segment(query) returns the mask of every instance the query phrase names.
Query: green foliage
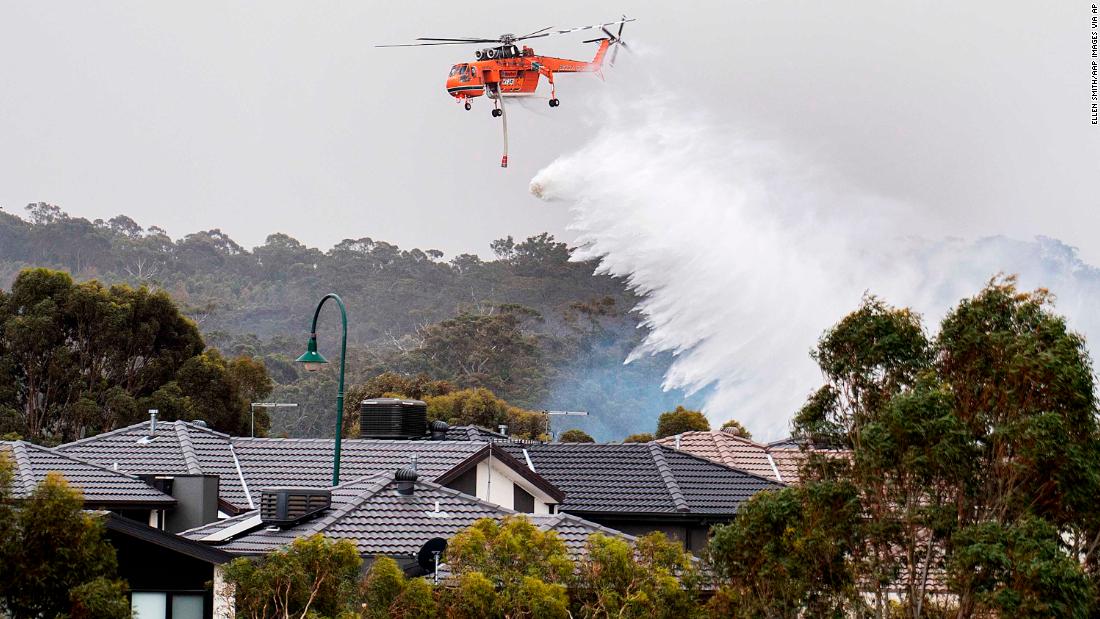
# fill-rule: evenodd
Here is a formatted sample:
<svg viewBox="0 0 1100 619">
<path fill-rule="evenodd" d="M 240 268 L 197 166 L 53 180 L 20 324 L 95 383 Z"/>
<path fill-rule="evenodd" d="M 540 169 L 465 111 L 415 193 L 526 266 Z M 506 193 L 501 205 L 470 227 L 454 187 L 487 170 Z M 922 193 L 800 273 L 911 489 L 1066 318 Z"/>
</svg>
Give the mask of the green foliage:
<svg viewBox="0 0 1100 619">
<path fill-rule="evenodd" d="M 662 438 L 692 431 L 710 431 L 709 420 L 701 412 L 687 409 L 682 406 L 677 406 L 675 410 L 663 413 L 658 418 L 656 437 Z"/>
<path fill-rule="evenodd" d="M 534 402 L 545 394 L 548 367 L 543 360 L 538 338 L 529 328 L 529 322 L 542 320 L 535 310 L 514 305 L 503 305 L 486 314 L 463 313 L 422 329 L 420 346 L 409 352 L 407 364 L 414 369 L 449 381 L 462 387 L 485 388 L 510 400 L 522 402 Z"/>
<path fill-rule="evenodd" d="M 887 591 L 902 591 L 899 613 L 916 618 L 928 613 L 930 575 L 947 568 L 959 602 L 958 617 L 990 612 L 1030 616 L 1082 616 L 1096 599 L 1100 514 L 1100 434 L 1091 363 L 1082 338 L 1067 329 L 1064 319 L 1051 312 L 1051 298 L 1045 291 L 1019 292 L 1012 278 L 994 279 L 974 297 L 963 301 L 943 319 L 938 335 L 929 341 L 919 316 L 871 297 L 823 336 L 814 354 L 827 380 L 795 418 L 795 431 L 819 446 L 842 446 L 851 450 L 847 457 L 813 453 L 801 476 L 812 483 L 841 483 L 857 489 L 860 518 L 845 565 L 866 590 L 878 616 L 887 612 Z M 794 550 L 780 549 L 779 556 L 798 557 Z"/>
<path fill-rule="evenodd" d="M 128 588 L 125 581 L 100 577 L 72 588 L 69 595 L 70 607 L 69 619 L 131 619 L 132 611 L 128 593 Z"/>
<path fill-rule="evenodd" d="M 499 425 L 506 425 L 510 435 L 522 438 L 536 438 L 545 434 L 547 423 L 546 414 L 526 410 L 509 404 L 484 387 L 474 389 L 465 389 L 435 396 L 427 396 L 425 401 L 428 405 L 428 415 L 430 419 L 442 419 L 453 425 L 477 425 L 496 431 Z"/>
<path fill-rule="evenodd" d="M 721 429 L 725 432 L 729 434 L 747 439 L 751 439 L 752 435 L 740 422 L 735 419 L 730 419 L 722 424 Z"/>
<path fill-rule="evenodd" d="M 375 617 L 379 619 L 389 617 L 396 601 L 406 587 L 407 579 L 395 561 L 391 557 L 379 556 L 374 559 L 360 586 L 360 596 L 362 600 L 364 612 L 367 617 Z"/>
<path fill-rule="evenodd" d="M 0 427 L 39 442 L 67 441 L 141 420 L 147 408 L 159 408 L 164 419 L 203 418 L 220 431 L 239 432 L 247 395 L 271 391 L 262 362 L 241 358 L 228 365 L 215 351 L 207 350 L 193 322 L 183 316 L 166 292 L 119 285 L 106 287 L 95 281 L 76 284 L 67 274 L 45 269 L 31 269 L 20 272 L 9 293 L 0 292 Z"/>
<path fill-rule="evenodd" d="M 499 258 L 487 261 L 466 253 L 444 262 L 433 250 L 405 249 L 371 238 L 347 238 L 325 252 L 275 233 L 257 248 L 245 249 L 219 230 L 201 231 L 175 241 L 157 227 L 145 228 L 125 215 L 95 222 L 68 215 L 55 206 L 40 203 L 29 206 L 24 219 L 0 212 L 0 285 L 8 286 L 21 268 L 30 265 L 66 270 L 76 277 L 165 291 L 202 330 L 207 342 L 231 356 L 260 356 L 277 384 L 272 400 L 299 403 L 300 408 L 274 410 L 271 431 L 299 436 L 328 436 L 335 416 L 333 371 L 306 375 L 292 361 L 301 351 L 309 311 L 323 292 L 338 291 L 349 305 L 349 384 L 361 383 L 385 371 L 428 372 L 432 379 L 449 380 L 461 388 L 485 387 L 516 405 L 529 409 L 566 408 L 593 412 L 582 428 L 603 439 L 620 436 L 683 400 L 682 391 L 663 392 L 660 385 L 671 355 L 648 356 L 623 367 L 622 362 L 645 335 L 631 309 L 637 301 L 623 280 L 595 274 L 595 261 L 571 262 L 569 247 L 544 234 L 521 240 L 504 239 L 494 243 Z M 480 329 L 466 352 L 452 355 L 438 345 L 468 327 Z M 326 313 L 318 330 L 322 352 L 336 351 L 338 328 Z M 0 433 L 21 430 L 5 427 L 6 413 L 0 403 Z M 519 324 L 513 330 L 501 313 L 513 314 Z M 466 361 L 487 364 L 481 372 Z M 540 319 L 518 307 L 534 309 Z"/>
<path fill-rule="evenodd" d="M 469 571 L 464 573 L 458 578 L 457 585 L 446 594 L 447 615 L 449 619 L 487 619 L 494 616 L 494 609 L 498 606 L 496 589 L 492 581 L 482 573 L 477 571 Z"/>
<path fill-rule="evenodd" d="M 555 532 L 542 532 L 523 516 L 513 516 L 499 522 L 492 519 L 482 519 L 455 535 L 450 541 L 446 554 L 446 561 L 453 573 L 461 579 L 468 574 L 476 572 L 488 577 L 494 584 L 495 594 L 492 598 L 494 616 L 557 617 L 567 616 L 568 603 L 566 591 L 573 578 L 573 564 L 569 558 L 564 544 Z M 465 594 L 485 603 L 489 598 L 477 577 L 470 577 L 467 585 L 473 588 Z"/>
<path fill-rule="evenodd" d="M 408 581 L 403 590 L 394 603 L 394 611 L 391 616 L 403 619 L 432 619 L 440 614 L 432 585 L 422 578 L 415 578 Z"/>
<path fill-rule="evenodd" d="M 646 432 L 647 433 L 640 433 L 632 434 L 623 439 L 623 443 L 643 443 L 655 440 L 654 434 Z"/>
<path fill-rule="evenodd" d="M 583 431 L 578 429 L 570 429 L 562 432 L 558 438 L 559 442 L 566 443 L 594 443 L 595 441 L 592 437 Z"/>
<path fill-rule="evenodd" d="M 849 559 L 859 542 L 860 505 L 856 488 L 847 482 L 810 482 L 804 486 L 759 493 L 742 506 L 736 519 L 728 525 L 715 527 L 706 558 L 723 591 L 713 605 L 736 610 L 736 615 L 782 617 L 819 616 L 840 616 L 854 598 L 855 577 Z"/>
<path fill-rule="evenodd" d="M 361 560 L 354 544 L 347 540 L 329 540 L 317 533 L 313 536 L 295 539 L 287 549 L 273 552 L 258 560 L 239 558 L 228 564 L 225 569 L 226 582 L 236 587 L 236 615 L 256 619 L 265 619 L 272 616 L 305 618 L 311 616 L 337 617 L 341 612 L 359 610 L 354 608 L 355 588 Z"/>
<path fill-rule="evenodd" d="M 655 618 L 660 619 L 688 618 L 699 615 L 698 592 L 699 575 L 693 558 L 679 543 L 668 540 L 663 533 L 656 532 L 640 537 L 635 546 L 620 538 L 594 534 L 588 539 L 588 558 L 580 565 L 578 600 L 581 617 Z"/>
<path fill-rule="evenodd" d="M 1079 564 L 1060 543 L 1057 528 L 1038 518 L 1028 517 L 1007 525 L 996 522 L 986 522 L 966 527 L 957 532 L 953 541 L 954 550 L 948 569 L 954 590 L 966 592 L 975 612 L 981 614 L 992 613 L 1006 617 L 1088 617 L 1095 591 Z"/>
<path fill-rule="evenodd" d="M 14 508 L 6 505 L 11 477 L 11 465 L 4 455 L 0 460 L 0 479 L 4 503 L 0 518 L 0 609 L 14 617 L 51 617 L 62 615 L 111 618 L 128 615 L 129 606 L 124 583 L 114 580 L 117 565 L 114 548 L 103 538 L 103 524 L 101 520 L 82 511 L 82 496 L 57 473 L 49 473 L 44 481 L 37 486 L 31 495 Z"/>
</svg>

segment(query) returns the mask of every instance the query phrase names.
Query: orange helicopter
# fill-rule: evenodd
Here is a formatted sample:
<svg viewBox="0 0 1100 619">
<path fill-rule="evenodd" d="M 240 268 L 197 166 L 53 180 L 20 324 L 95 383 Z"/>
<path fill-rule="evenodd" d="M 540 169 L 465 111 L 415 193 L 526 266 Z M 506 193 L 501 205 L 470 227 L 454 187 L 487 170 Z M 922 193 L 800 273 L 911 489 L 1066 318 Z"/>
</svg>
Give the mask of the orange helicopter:
<svg viewBox="0 0 1100 619">
<path fill-rule="evenodd" d="M 501 117 L 504 135 L 504 151 L 500 167 L 508 167 L 507 117 L 504 102 L 505 98 L 531 96 L 535 94 L 541 76 L 546 76 L 551 88 L 550 107 L 558 107 L 560 102 L 556 95 L 555 73 L 591 72 L 603 79 L 602 70 L 604 61 L 610 49 L 609 65 L 613 67 L 619 46 L 627 47 L 621 38 L 624 23 L 635 21 L 624 16 L 620 21 L 556 30 L 548 27 L 520 36 L 505 33 L 498 38 L 417 38 L 420 43 L 389 45 L 380 45 L 376 47 L 397 47 L 493 44 L 493 46 L 476 50 L 474 54 L 475 62 L 461 63 L 452 66 L 446 82 L 447 92 L 468 111 L 472 109 L 471 99 L 484 95 L 493 101 L 492 117 Z M 584 43 L 598 42 L 599 46 L 591 62 L 538 55 L 528 45 L 518 46 L 518 42 L 530 39 L 570 33 L 598 28 L 605 36 L 584 41 Z M 619 25 L 617 33 L 613 34 L 606 28 Z"/>
</svg>

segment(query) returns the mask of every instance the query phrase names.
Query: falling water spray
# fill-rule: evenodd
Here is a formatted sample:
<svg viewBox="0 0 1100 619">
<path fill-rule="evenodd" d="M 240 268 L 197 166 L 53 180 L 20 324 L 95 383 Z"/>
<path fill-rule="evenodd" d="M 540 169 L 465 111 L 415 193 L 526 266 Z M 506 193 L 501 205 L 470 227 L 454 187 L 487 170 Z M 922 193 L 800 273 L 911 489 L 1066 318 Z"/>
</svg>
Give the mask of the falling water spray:
<svg viewBox="0 0 1100 619">
<path fill-rule="evenodd" d="M 736 417 L 762 437 L 777 437 L 787 432 L 789 419 L 822 378 L 808 353 L 826 328 L 857 307 L 863 295 L 872 293 L 895 305 L 905 305 L 923 313 L 930 328 L 960 299 L 973 294 L 998 272 L 1019 274 L 1021 287 L 1047 287 L 1059 297 L 1058 310 L 1067 315 L 1071 326 L 1087 335 L 1100 332 L 1100 323 L 1091 310 L 1100 300 L 1100 272 L 1080 261 L 1075 250 L 1051 239 L 1017 241 L 1001 237 L 967 240 L 946 237 L 950 222 L 928 220 L 927 210 L 852 190 L 808 162 L 793 157 L 773 143 L 745 138 L 735 130 L 667 114 L 664 105 L 643 110 L 618 110 L 593 139 L 576 152 L 560 157 L 535 175 L 530 192 L 543 200 L 566 205 L 572 213 L 570 228 L 577 234 L 575 260 L 598 259 L 600 272 L 623 277 L 643 297 L 637 308 L 648 335 L 627 361 L 664 350 L 674 354 L 663 386 L 694 392 L 709 386 L 705 411 L 714 423 Z"/>
</svg>

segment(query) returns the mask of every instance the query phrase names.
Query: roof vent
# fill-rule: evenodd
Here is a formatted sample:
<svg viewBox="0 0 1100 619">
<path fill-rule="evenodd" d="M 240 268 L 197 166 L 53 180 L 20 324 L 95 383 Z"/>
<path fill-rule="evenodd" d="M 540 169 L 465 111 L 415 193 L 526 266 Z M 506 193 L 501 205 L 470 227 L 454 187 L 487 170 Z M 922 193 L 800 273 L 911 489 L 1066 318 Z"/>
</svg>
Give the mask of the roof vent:
<svg viewBox="0 0 1100 619">
<path fill-rule="evenodd" d="M 200 419 L 194 419 L 192 422 L 193 425 L 204 428 L 208 427 L 208 425 L 204 420 Z"/>
<path fill-rule="evenodd" d="M 440 420 L 435 420 L 430 423 L 430 427 L 431 439 L 434 441 L 446 440 L 446 434 L 450 427 L 447 422 Z"/>
<path fill-rule="evenodd" d="M 362 401 L 360 408 L 360 419 L 361 437 L 383 439 L 422 439 L 428 432 L 426 403 L 419 400 L 406 400 L 391 398 L 376 398 Z"/>
<path fill-rule="evenodd" d="M 158 409 L 150 409 L 149 412 L 150 417 L 149 436 L 155 436 L 156 431 L 157 427 L 157 423 Z"/>
<path fill-rule="evenodd" d="M 284 488 L 262 489 L 260 505 L 260 519 L 265 524 L 279 526 L 290 526 L 316 517 L 331 506 L 331 493 L 329 489 L 309 488 Z"/>
<path fill-rule="evenodd" d="M 406 496 L 410 496 L 414 494 L 415 483 L 419 476 L 415 469 L 411 468 L 401 468 L 396 471 L 394 478 L 397 483 L 397 492 L 402 495 Z"/>
</svg>

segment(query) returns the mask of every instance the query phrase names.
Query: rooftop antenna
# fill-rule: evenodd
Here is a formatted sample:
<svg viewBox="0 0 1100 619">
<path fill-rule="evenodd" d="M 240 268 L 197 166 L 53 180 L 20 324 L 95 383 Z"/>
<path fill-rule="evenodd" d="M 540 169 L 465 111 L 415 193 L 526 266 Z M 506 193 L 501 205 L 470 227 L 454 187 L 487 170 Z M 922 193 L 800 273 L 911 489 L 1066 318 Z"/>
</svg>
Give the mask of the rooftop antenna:
<svg viewBox="0 0 1100 619">
<path fill-rule="evenodd" d="M 552 442 L 554 438 L 554 434 L 552 430 L 552 416 L 589 416 L 589 412 L 585 411 L 546 410 L 541 412 L 547 415 L 547 432 Z"/>
</svg>

